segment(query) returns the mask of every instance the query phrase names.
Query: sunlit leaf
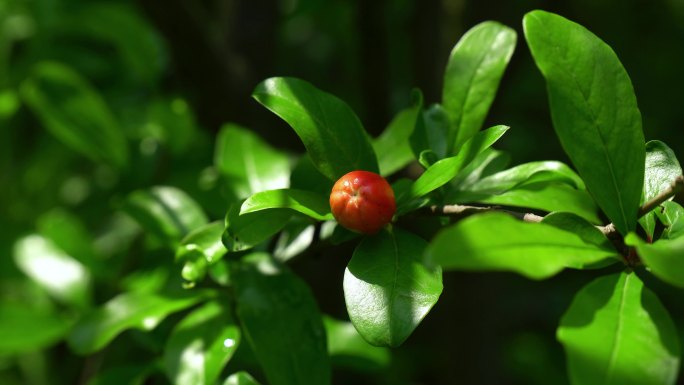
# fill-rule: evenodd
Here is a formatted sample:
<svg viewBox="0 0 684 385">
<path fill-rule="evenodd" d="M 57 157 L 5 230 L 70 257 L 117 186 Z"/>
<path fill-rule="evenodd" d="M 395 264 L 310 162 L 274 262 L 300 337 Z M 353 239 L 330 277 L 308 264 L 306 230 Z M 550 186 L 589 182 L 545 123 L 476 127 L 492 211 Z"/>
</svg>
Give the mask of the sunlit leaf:
<svg viewBox="0 0 684 385">
<path fill-rule="evenodd" d="M 295 131 L 302 141 L 316 168 L 331 180 L 335 180 L 350 171 L 359 170 L 378 172 L 378 163 L 368 135 L 357 116 L 346 103 L 334 96 L 318 89 L 309 83 L 295 78 L 270 78 L 259 84 L 253 92 L 253 98 L 287 122 Z"/>
<path fill-rule="evenodd" d="M 645 176 L 641 202 L 642 204 L 652 199 L 665 190 L 669 188 L 677 177 L 683 174 L 682 169 L 673 151 L 664 143 L 660 141 L 654 140 L 646 143 L 646 153 Z M 656 213 L 653 210 L 638 220 L 646 232 L 652 239 L 655 228 L 655 219 Z"/>
<path fill-rule="evenodd" d="M 570 307 L 562 318 L 557 333 L 558 340 L 563 344 L 566 352 L 569 377 L 573 385 L 595 384 L 600 385 L 670 385 L 676 382 L 679 363 L 679 341 L 673 321 L 656 296 L 648 290 L 634 273 L 618 273 L 596 279 L 577 293 Z"/>
<path fill-rule="evenodd" d="M 243 199 L 255 193 L 262 191 L 289 187 L 290 167 L 288 156 L 273 148 L 265 142 L 254 132 L 234 124 L 226 124 L 221 129 L 217 137 L 214 158 L 214 164 L 219 171 L 227 180 L 227 187 L 231 189 L 237 198 Z"/>
<path fill-rule="evenodd" d="M 494 99 L 500 80 L 515 48 L 517 36 L 514 30 L 496 22 L 487 21 L 477 25 L 466 32 L 451 52 L 444 76 L 444 84 L 442 96 L 442 102 L 450 120 L 450 127 L 447 144 L 447 154 L 455 154 L 463 144 L 478 132 Z"/>
<path fill-rule="evenodd" d="M 284 227 L 293 215 L 293 211 L 289 209 L 285 209 L 281 208 L 254 212 L 240 215 L 240 205 L 236 204 L 231 207 L 226 214 L 225 223 L 225 231 L 222 238 L 222 241 L 227 250 L 232 252 L 250 249 L 274 235 Z"/>
<path fill-rule="evenodd" d="M 240 212 L 241 215 L 269 209 L 279 209 L 286 208 L 296 211 L 319 221 L 332 220 L 333 218 L 327 196 L 308 191 L 292 189 L 280 189 L 278 190 L 270 190 L 257 193 L 251 196 L 242 204 Z"/>
<path fill-rule="evenodd" d="M 68 338 L 69 344 L 74 351 L 80 354 L 87 354 L 100 350 L 122 332 L 132 328 L 144 330 L 149 330 L 153 329 L 170 314 L 189 307 L 209 297 L 212 293 L 194 291 L 190 293 L 183 293 L 182 295 L 170 296 L 148 293 L 125 293 L 113 298 L 102 306 L 83 317 L 75 324 Z"/>
<path fill-rule="evenodd" d="M 546 81 L 554 127 L 563 147 L 599 206 L 623 235 L 634 229 L 643 188 L 645 156 L 641 117 L 631 81 L 613 50 L 605 43 L 585 28 L 560 16 L 542 11 L 534 11 L 525 15 L 523 24 L 526 38 L 533 57 Z"/>
<path fill-rule="evenodd" d="M 427 242 L 411 233 L 395 228 L 392 234 L 384 231 L 364 239 L 356 249 L 346 269 L 343 283 L 346 305 L 351 320 L 358 332 L 365 340 L 374 345 L 396 347 L 404 342 L 436 303 L 442 291 L 442 278 L 441 269 L 426 265 L 422 258 Z"/>
<path fill-rule="evenodd" d="M 565 268 L 583 269 L 605 259 L 614 258 L 618 255 L 615 250 L 605 245 L 597 245 L 586 241 L 577 235 L 543 223 L 529 223 L 518 220 L 507 214 L 494 212 L 469 217 L 441 231 L 432 241 L 426 251 L 426 256 L 429 260 L 439 264 L 446 270 L 485 271 L 512 271 L 533 279 L 543 279 L 551 277 Z"/>
<path fill-rule="evenodd" d="M 223 383 L 223 385 L 260 385 L 249 373 L 243 371 L 232 374 Z"/>
<path fill-rule="evenodd" d="M 653 274 L 668 283 L 684 289 L 684 238 L 681 237 L 673 240 L 665 239 L 661 239 L 651 244 L 643 241 L 635 233 L 630 233 L 625 239 L 625 243 L 636 248 L 638 255 L 641 260 L 650 270 Z"/>
<path fill-rule="evenodd" d="M 191 313 L 177 324 L 167 341 L 164 353 L 164 363 L 167 376 L 171 379 L 172 383 L 180 385 L 185 384 L 214 384 L 226 363 L 230 360 L 238 346 L 240 339 L 240 329 L 231 316 L 231 311 L 227 302 L 211 301 Z"/>
<path fill-rule="evenodd" d="M 91 300 L 90 293 L 91 275 L 84 265 L 65 253 L 46 238 L 34 234 L 19 239 L 14 245 L 14 261 L 21 270 L 36 283 L 57 299 L 68 304 L 82 308 L 88 306 Z"/>
</svg>

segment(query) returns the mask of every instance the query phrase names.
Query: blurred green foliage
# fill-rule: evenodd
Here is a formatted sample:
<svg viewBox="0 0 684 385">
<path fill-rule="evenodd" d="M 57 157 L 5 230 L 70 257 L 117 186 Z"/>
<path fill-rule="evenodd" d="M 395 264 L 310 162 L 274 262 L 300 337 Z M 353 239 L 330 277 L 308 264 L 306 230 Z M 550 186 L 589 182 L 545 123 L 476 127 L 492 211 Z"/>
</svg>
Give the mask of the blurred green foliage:
<svg viewBox="0 0 684 385">
<path fill-rule="evenodd" d="M 440 99 L 441 79 L 450 49 L 466 28 L 488 18 L 519 29 L 523 13 L 535 8 L 547 8 L 584 24 L 613 47 L 631 75 L 639 100 L 647 139 L 662 139 L 677 153 L 683 153 L 681 100 L 684 29 L 684 5 L 678 0 L 500 2 L 455 0 L 342 1 L 292 0 L 253 2 L 246 0 L 169 1 L 1 0 L 0 9 L 0 323 L 0 384 L 85 384 L 167 382 L 157 362 L 165 340 L 206 317 L 214 323 L 216 314 L 189 316 L 174 330 L 182 314 L 172 315 L 150 333 L 134 330 L 124 333 L 125 342 L 88 357 L 74 356 L 62 340 L 81 312 L 96 305 L 136 302 L 127 309 L 139 318 L 120 321 L 145 329 L 157 324 L 136 307 L 149 302 L 171 313 L 193 303 L 182 299 L 180 271 L 192 261 L 192 254 L 175 256 L 164 245 L 194 245 L 188 231 L 209 221 L 223 220 L 230 203 L 247 195 L 229 188 L 231 164 L 214 163 L 214 137 L 224 123 L 235 122 L 251 128 L 272 145 L 294 152 L 303 150 L 293 133 L 248 97 L 258 82 L 275 74 L 300 77 L 349 102 L 371 133 L 377 136 L 396 112 L 411 106 L 411 88 L 421 88 L 427 106 Z M 331 344 L 335 383 L 403 384 L 426 383 L 562 384 L 565 379 L 561 347 L 552 339 L 554 326 L 576 290 L 591 278 L 567 272 L 547 282 L 528 282 L 518 277 L 499 274 L 452 274 L 444 277 L 445 294 L 421 329 L 390 357 L 384 349 L 357 354 L 351 363 L 344 350 L 359 350 L 355 339 L 347 346 Z M 519 44 L 484 127 L 502 123 L 512 126 L 502 145 L 521 161 L 564 158 L 551 127 L 543 82 L 523 44 Z M 341 318 L 346 316 L 340 285 L 345 262 L 327 254 L 325 259 L 293 265 L 311 287 L 322 311 Z M 164 205 L 183 201 L 178 192 L 191 196 L 199 205 L 192 218 L 159 230 L 161 237 L 144 237 L 133 218 L 165 214 Z M 658 292 L 675 319 L 684 320 L 680 289 Z M 239 347 L 230 371 L 255 368 L 253 352 Z M 155 200 L 160 206 L 155 213 L 136 211 L 135 200 Z M 229 126 L 255 148 L 267 145 L 238 126 Z M 329 328 L 342 335 L 350 325 L 326 319 Z M 225 275 L 219 263 L 207 271 L 219 282 Z M 155 195 L 145 189 L 158 185 L 166 186 Z M 289 163 L 285 152 L 274 160 L 279 164 Z M 16 334 L 12 330 L 36 330 L 32 333 Z M 349 367 L 368 371 L 362 377 Z M 114 297 L 123 290 L 133 297 Z M 647 282 L 657 292 L 659 282 Z M 225 383 L 243 383 L 235 377 Z M 303 159 L 297 167 L 310 167 Z"/>
</svg>

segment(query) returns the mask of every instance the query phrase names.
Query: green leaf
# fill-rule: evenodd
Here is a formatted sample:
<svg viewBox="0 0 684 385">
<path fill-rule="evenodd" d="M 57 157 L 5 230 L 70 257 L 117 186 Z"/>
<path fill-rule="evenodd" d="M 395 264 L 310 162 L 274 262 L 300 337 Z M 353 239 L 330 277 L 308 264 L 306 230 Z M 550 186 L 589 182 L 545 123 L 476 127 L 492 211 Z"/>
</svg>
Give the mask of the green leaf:
<svg viewBox="0 0 684 385">
<path fill-rule="evenodd" d="M 225 231 L 222 238 L 222 242 L 229 252 L 233 252 L 246 250 L 252 248 L 271 237 L 283 228 L 288 222 L 294 213 L 289 209 L 275 209 L 259 211 L 240 215 L 240 204 L 234 204 L 228 211 L 225 220 Z"/>
<path fill-rule="evenodd" d="M 669 188 L 677 177 L 683 174 L 682 169 L 673 151 L 664 143 L 660 141 L 654 140 L 646 143 L 645 149 L 646 153 L 645 170 L 645 176 L 641 204 L 642 204 L 654 198 L 661 192 Z M 655 228 L 655 212 L 651 211 L 638 220 L 652 240 Z"/>
<path fill-rule="evenodd" d="M 676 202 L 667 201 L 661 204 L 661 209 L 657 209 L 655 210 L 660 220 L 666 227 L 663 231 L 661 238 L 670 239 L 680 238 L 684 233 L 684 208 Z"/>
<path fill-rule="evenodd" d="M 623 235 L 634 229 L 643 186 L 645 155 L 641 118 L 631 81 L 619 60 L 611 48 L 585 28 L 560 16 L 542 11 L 532 11 L 524 17 L 524 31 L 534 59 L 546 81 L 554 127 L 563 147 L 599 206 Z"/>
<path fill-rule="evenodd" d="M 366 371 L 372 371 L 379 370 L 388 366 L 390 362 L 390 353 L 388 349 L 369 345 L 358 333 L 352 323 L 338 320 L 328 316 L 324 316 L 323 320 L 325 326 L 328 344 L 328 349 L 333 366 L 338 367 L 345 367 L 353 370 Z"/>
<path fill-rule="evenodd" d="M 319 221 L 332 220 L 333 218 L 327 197 L 314 192 L 291 189 L 281 189 L 260 192 L 253 195 L 244 202 L 241 207 L 240 215 L 266 210 L 287 208 L 301 213 Z"/>
<path fill-rule="evenodd" d="M 414 158 L 409 140 L 418 121 L 421 117 L 423 102 L 423 98 L 422 94 L 419 90 L 415 90 L 412 94 L 412 106 L 401 111 L 396 115 L 382 134 L 372 142 L 373 147 L 378 159 L 380 174 L 384 176 L 390 175 L 403 168 L 411 162 Z"/>
<path fill-rule="evenodd" d="M 274 257 L 281 262 L 284 262 L 306 250 L 312 243 L 316 236 L 316 226 L 312 224 L 307 218 L 294 218 L 281 231 L 273 250 Z M 318 236 L 322 239 L 323 235 L 321 230 Z"/>
<path fill-rule="evenodd" d="M 222 258 L 227 251 L 222 242 L 222 237 L 225 227 L 221 221 L 216 221 L 200 227 L 189 233 L 181 242 L 179 247 L 176 251 L 176 259 L 185 263 L 182 273 L 184 279 L 193 283 L 203 278 L 209 265 L 214 264 Z"/>
<path fill-rule="evenodd" d="M 407 202 L 413 199 L 421 197 L 448 183 L 452 179 L 481 152 L 488 148 L 494 143 L 507 131 L 509 127 L 499 125 L 480 132 L 472 138 L 464 145 L 456 156 L 440 160 L 427 169 L 416 181 L 409 192 L 401 203 Z"/>
<path fill-rule="evenodd" d="M 273 260 L 268 254 L 256 253 L 246 257 L 230 271 L 235 289 L 238 315 L 242 324 L 244 336 L 251 346 L 265 373 L 270 385 L 331 384 L 330 363 L 327 352 L 325 332 L 320 314 L 310 289 L 303 281 Z"/>
<path fill-rule="evenodd" d="M 145 128 L 144 139 L 151 137 L 165 144 L 173 155 L 180 155 L 191 149 L 196 140 L 199 135 L 199 130 L 195 118 L 189 105 L 182 97 L 158 99 L 153 101 L 147 106 L 146 115 L 147 122 Z"/>
<path fill-rule="evenodd" d="M 331 180 L 336 180 L 348 172 L 355 170 L 366 170 L 378 173 L 378 163 L 369 138 L 360 121 L 348 105 L 336 97 L 318 89 L 309 83 L 295 78 L 270 78 L 259 84 L 252 95 L 256 100 L 288 123 L 301 139 L 317 169 Z"/>
<path fill-rule="evenodd" d="M 684 238 L 680 238 L 672 240 L 665 239 L 661 239 L 651 244 L 641 240 L 635 233 L 630 233 L 625 239 L 625 243 L 636 248 L 638 255 L 641 260 L 655 276 L 668 283 L 677 287 L 684 288 Z"/>
<path fill-rule="evenodd" d="M 440 232 L 432 241 L 426 252 L 427 259 L 441 265 L 444 269 L 451 270 L 480 271 L 513 271 L 531 279 L 543 279 L 551 277 L 565 268 L 581 269 L 617 255 L 616 251 L 608 247 L 599 246 L 585 241 L 579 236 L 544 223 L 529 223 L 518 220 L 507 214 L 493 212 L 470 217 Z"/>
<path fill-rule="evenodd" d="M 61 64 L 54 62 L 44 62 L 35 66 L 30 75 L 21 86 L 21 96 L 43 125 L 56 137 L 72 149 L 96 161 L 105 161 L 122 168 L 127 163 L 128 153 L 126 139 L 105 102 L 93 87 L 75 71 Z"/>
<path fill-rule="evenodd" d="M 332 189 L 334 182 L 329 179 L 319 172 L 314 165 L 309 154 L 305 154 L 300 157 L 290 177 L 291 187 L 297 189 L 317 192 L 325 195 L 329 195 Z"/>
<path fill-rule="evenodd" d="M 395 228 L 393 233 L 383 231 L 376 235 L 367 237 L 357 246 L 345 272 L 343 285 L 347 309 L 350 319 L 361 336 L 372 345 L 396 347 L 404 342 L 436 303 L 442 291 L 442 278 L 441 269 L 426 265 L 421 258 L 427 242 L 412 233 Z"/>
<path fill-rule="evenodd" d="M 141 80 L 152 83 L 165 67 L 163 47 L 160 38 L 150 23 L 142 17 L 137 9 L 126 4 L 110 3 L 91 3 L 79 8 L 65 24 L 73 34 L 79 35 L 76 39 L 85 37 L 96 40 L 101 44 L 105 42 L 110 43 L 116 51 L 116 57 L 121 59 L 126 66 L 126 75 L 134 75 L 134 80 Z"/>
<path fill-rule="evenodd" d="M 236 351 L 240 340 L 240 330 L 232 318 L 230 309 L 226 301 L 212 301 L 195 310 L 178 323 L 169 337 L 164 350 L 164 364 L 166 374 L 174 384 L 214 384 L 218 378 L 225 365 Z"/>
<path fill-rule="evenodd" d="M 222 385 L 260 385 L 251 375 L 244 371 L 240 371 L 229 376 Z"/>
<path fill-rule="evenodd" d="M 214 164 L 219 171 L 227 180 L 227 185 L 239 199 L 243 199 L 255 193 L 262 191 L 289 187 L 290 167 L 288 156 L 274 149 L 253 132 L 235 124 L 226 124 L 221 129 L 217 137 L 214 158 Z"/>
<path fill-rule="evenodd" d="M 595 384 L 600 385 L 666 385 L 675 383 L 679 364 L 679 346 L 675 326 L 666 310 L 655 295 L 647 289 L 634 273 L 619 273 L 598 278 L 579 291 L 562 319 L 556 336 L 565 349 L 570 380 L 573 385 Z"/>
<path fill-rule="evenodd" d="M 464 187 L 465 191 L 476 193 L 495 194 L 499 194 L 526 183 L 552 182 L 563 183 L 567 184 L 577 189 L 584 190 L 584 183 L 575 172 L 566 165 L 561 162 L 553 161 L 534 161 L 536 162 L 525 163 L 480 179 L 475 182 Z"/>
<path fill-rule="evenodd" d="M 68 338 L 69 345 L 77 354 L 88 354 L 99 350 L 108 344 L 118 335 L 125 330 L 133 328 L 144 330 L 152 330 L 165 318 L 170 314 L 187 308 L 209 297 L 209 292 L 194 292 L 176 296 L 170 296 L 147 293 L 124 293 L 112 299 L 101 307 L 81 318 L 74 326 Z"/>
<path fill-rule="evenodd" d="M 40 216 L 37 221 L 36 224 L 40 234 L 51 241 L 54 245 L 77 260 L 91 271 L 97 261 L 98 257 L 93 245 L 93 239 L 79 217 L 70 212 L 60 208 L 55 208 Z"/>
<path fill-rule="evenodd" d="M 451 184 L 458 190 L 467 190 L 467 186 L 471 185 L 483 178 L 504 170 L 510 164 L 510 155 L 492 148 L 488 148 L 479 154 L 465 167 L 461 170 L 457 176 L 453 179 Z"/>
<path fill-rule="evenodd" d="M 71 323 L 56 314 L 44 309 L 33 309 L 24 303 L 2 301 L 0 305 L 0 355 L 10 355 L 42 350 L 55 344 L 62 339 L 69 330 Z"/>
<path fill-rule="evenodd" d="M 440 104 L 432 104 L 420 114 L 418 118 L 414 130 L 409 139 L 410 145 L 415 157 L 419 157 L 421 153 L 427 150 L 433 152 L 437 158 L 441 159 L 447 156 L 447 137 L 449 129 L 449 119 L 447 113 Z"/>
<path fill-rule="evenodd" d="M 514 30 L 496 22 L 487 21 L 477 25 L 464 34 L 452 51 L 445 71 L 442 103 L 450 118 L 450 125 L 447 154 L 455 154 L 462 145 L 479 131 L 493 101 L 501 78 L 515 48 L 517 36 Z"/>
<path fill-rule="evenodd" d="M 178 247 L 181 239 L 191 231 L 207 223 L 207 218 L 199 205 L 183 191 L 174 187 L 162 186 L 157 186 L 146 190 L 139 190 L 130 194 L 124 203 L 123 210 L 139 223 L 145 230 L 158 238 L 168 246 L 174 249 Z"/>
<path fill-rule="evenodd" d="M 585 190 L 578 190 L 564 183 L 534 183 L 536 184 L 525 185 L 512 189 L 497 195 L 475 194 L 465 191 L 456 191 L 449 194 L 446 201 L 453 203 L 460 203 L 475 202 L 487 204 L 529 208 L 550 212 L 559 211 L 571 212 L 577 214 L 593 223 L 601 223 L 596 206 L 590 195 Z"/>
<path fill-rule="evenodd" d="M 47 239 L 39 235 L 34 234 L 18 239 L 14 246 L 14 261 L 21 271 L 29 277 L 52 296 L 60 301 L 79 308 L 84 308 L 90 305 L 91 299 L 90 295 L 91 275 L 84 265 L 64 252 Z"/>
</svg>

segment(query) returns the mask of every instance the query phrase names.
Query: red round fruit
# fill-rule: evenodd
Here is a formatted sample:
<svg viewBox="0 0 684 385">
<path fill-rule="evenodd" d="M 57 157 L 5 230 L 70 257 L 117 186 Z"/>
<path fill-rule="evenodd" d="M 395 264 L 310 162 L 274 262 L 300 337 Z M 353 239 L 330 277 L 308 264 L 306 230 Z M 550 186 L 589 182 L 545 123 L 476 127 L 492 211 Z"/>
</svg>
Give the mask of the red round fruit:
<svg viewBox="0 0 684 385">
<path fill-rule="evenodd" d="M 391 187 L 383 177 L 375 173 L 366 171 L 353 171 L 341 177 L 335 184 L 330 195 L 330 203 L 332 214 L 341 225 L 353 231 L 368 234 L 376 233 L 391 221 L 396 209 L 394 193 Z"/>
</svg>

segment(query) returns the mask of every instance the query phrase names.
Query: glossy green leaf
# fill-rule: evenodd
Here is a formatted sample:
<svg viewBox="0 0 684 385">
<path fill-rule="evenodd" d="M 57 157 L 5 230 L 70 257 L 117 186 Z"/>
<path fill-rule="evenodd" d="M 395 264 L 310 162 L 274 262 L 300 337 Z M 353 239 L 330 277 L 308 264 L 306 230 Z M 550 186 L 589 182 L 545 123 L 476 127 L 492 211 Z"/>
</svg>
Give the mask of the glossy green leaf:
<svg viewBox="0 0 684 385">
<path fill-rule="evenodd" d="M 225 220 L 225 231 L 222 238 L 222 241 L 227 250 L 232 252 L 246 250 L 251 248 L 268 239 L 282 229 L 288 222 L 294 213 L 289 209 L 275 209 L 253 212 L 240 215 L 240 205 L 236 204 L 231 207 L 228 211 Z"/>
<path fill-rule="evenodd" d="M 462 169 L 456 177 L 452 180 L 451 184 L 458 190 L 468 190 L 466 186 L 470 186 L 479 180 L 488 176 L 504 170 L 510 164 L 510 155 L 492 148 L 488 148 L 476 156 L 467 166 Z"/>
<path fill-rule="evenodd" d="M 409 164 L 414 158 L 409 140 L 418 121 L 421 117 L 423 102 L 423 98 L 422 93 L 418 90 L 414 90 L 412 97 L 413 101 L 412 106 L 401 111 L 396 115 L 382 134 L 372 142 L 373 147 L 378 158 L 380 174 L 384 176 L 390 175 L 403 168 Z"/>
<path fill-rule="evenodd" d="M 209 297 L 211 293 L 195 291 L 181 295 L 170 296 L 148 293 L 125 293 L 113 298 L 102 306 L 83 317 L 75 324 L 68 338 L 69 344 L 74 351 L 80 354 L 92 353 L 101 349 L 108 344 L 123 331 L 133 328 L 144 330 L 149 330 L 153 329 L 170 314 L 187 308 Z"/>
<path fill-rule="evenodd" d="M 328 344 L 328 349 L 333 366 L 338 367 L 346 367 L 354 370 L 365 371 L 370 371 L 379 370 L 389 365 L 390 361 L 390 351 L 386 348 L 369 345 L 359 334 L 352 323 L 338 320 L 328 316 L 324 316 L 323 320 L 325 326 Z"/>
<path fill-rule="evenodd" d="M 281 189 L 277 190 L 270 190 L 257 193 L 248 198 L 242 205 L 240 215 L 271 209 L 290 209 L 308 216 L 319 221 L 332 220 L 333 218 L 327 196 L 308 191 L 291 189 Z"/>
<path fill-rule="evenodd" d="M 524 19 L 525 36 L 535 61 L 546 81 L 554 127 L 563 147 L 597 203 L 623 235 L 635 228 L 640 200 L 643 186 L 645 155 L 641 118 L 631 82 L 624 68 L 611 48 L 585 28 L 560 16 L 542 11 L 534 11 L 527 14 Z"/>
<path fill-rule="evenodd" d="M 552 212 L 544 217 L 542 221 L 545 224 L 550 225 L 565 231 L 575 234 L 587 243 L 595 245 L 606 250 L 614 248 L 614 246 L 604 233 L 584 218 L 575 214 L 567 212 Z M 623 261 L 616 252 L 613 258 L 601 260 L 595 264 L 585 265 L 584 268 L 599 268 Z"/>
<path fill-rule="evenodd" d="M 164 350 L 164 365 L 165 371 L 172 383 L 180 385 L 184 384 L 211 385 L 215 383 L 223 368 L 235 352 L 240 341 L 240 329 L 231 316 L 231 312 L 227 300 L 212 301 L 195 310 L 178 323 L 169 337 Z"/>
<path fill-rule="evenodd" d="M 413 185 L 410 192 L 405 199 L 409 200 L 421 197 L 431 192 L 447 183 L 451 180 L 480 153 L 491 146 L 494 143 L 510 128 L 506 126 L 495 126 L 479 133 L 469 140 L 461 149 L 456 156 L 440 160 L 426 170 L 416 181 Z"/>
<path fill-rule="evenodd" d="M 647 289 L 634 273 L 619 273 L 598 278 L 579 291 L 562 319 L 556 336 L 565 348 L 569 377 L 573 385 L 670 385 L 675 383 L 679 364 L 679 342 L 674 324 L 666 310 L 655 295 Z"/>
<path fill-rule="evenodd" d="M 14 246 L 14 261 L 20 270 L 55 298 L 67 304 L 81 308 L 87 307 L 91 302 L 90 293 L 91 277 L 90 273 L 83 264 L 65 253 L 46 238 L 35 234 L 18 239 Z"/>
<path fill-rule="evenodd" d="M 683 174 L 682 169 L 673 151 L 664 143 L 660 141 L 654 140 L 646 143 L 646 151 L 645 176 L 641 203 L 651 200 L 661 192 L 669 188 L 678 176 Z M 656 213 L 653 210 L 638 220 L 646 232 L 652 239 L 655 228 L 655 219 Z"/>
<path fill-rule="evenodd" d="M 64 65 L 54 62 L 43 62 L 36 66 L 21 87 L 21 96 L 46 129 L 72 149 L 96 161 L 105 161 L 119 167 L 126 165 L 128 155 L 126 139 L 105 102 L 91 85 L 77 73 Z"/>
<path fill-rule="evenodd" d="M 277 385 L 319 384 L 324 385 L 331 382 L 330 363 L 327 352 L 325 331 L 316 302 L 308 286 L 285 267 L 276 263 L 268 254 L 256 253 L 245 258 L 230 270 L 235 289 L 238 315 L 242 324 L 244 336 L 251 346 L 265 373 L 269 384 Z"/>
<path fill-rule="evenodd" d="M 216 221 L 200 227 L 188 234 L 181 242 L 179 247 L 176 251 L 176 260 L 183 261 L 184 267 L 182 271 L 182 275 L 184 279 L 192 283 L 196 282 L 202 279 L 206 273 L 209 265 L 213 264 L 220 260 L 227 251 L 222 242 L 222 236 L 225 229 L 224 223 L 220 221 Z"/>
<path fill-rule="evenodd" d="M 443 288 L 441 268 L 426 265 L 422 258 L 427 242 L 412 233 L 395 228 L 393 233 L 385 231 L 365 238 L 357 247 L 345 271 L 343 284 L 346 306 L 350 319 L 361 336 L 372 345 L 396 347 L 402 344 L 411 334 L 438 300 Z"/>
<path fill-rule="evenodd" d="M 666 227 L 663 231 L 661 238 L 670 239 L 680 238 L 684 233 L 684 208 L 676 202 L 669 201 L 662 203 L 661 207 L 655 210 L 660 220 Z"/>
<path fill-rule="evenodd" d="M 677 287 L 684 288 L 684 238 L 680 238 L 671 240 L 667 239 L 661 239 L 651 244 L 641 240 L 635 233 L 630 233 L 625 239 L 625 243 L 636 248 L 639 258 L 649 269 L 654 275 L 666 282 Z"/>
<path fill-rule="evenodd" d="M 584 190 L 578 190 L 564 183 L 536 183 L 517 187 L 497 195 L 480 194 L 463 191 L 454 191 L 449 194 L 446 201 L 453 203 L 464 203 L 475 202 L 493 205 L 499 205 L 541 210 L 549 212 L 559 211 L 572 212 L 596 224 L 601 222 L 596 205 L 589 193 Z"/>
<path fill-rule="evenodd" d="M 25 303 L 2 301 L 0 305 L 0 354 L 8 355 L 38 351 L 53 345 L 59 341 L 68 333 L 71 323 L 62 317 L 45 309 L 33 309 Z"/>
<path fill-rule="evenodd" d="M 450 124 L 448 116 L 446 112 L 440 104 L 432 104 L 422 112 L 418 118 L 413 132 L 410 137 L 409 141 L 415 157 L 419 157 L 422 152 L 428 150 L 434 153 L 439 160 L 447 156 L 447 138 Z"/>
<path fill-rule="evenodd" d="M 499 83 L 507 65 L 514 51 L 517 37 L 514 30 L 496 22 L 487 21 L 477 25 L 466 32 L 451 52 L 444 76 L 444 84 L 442 96 L 442 103 L 450 118 L 450 125 L 447 154 L 455 154 L 462 145 L 479 131 L 494 99 Z"/>
<path fill-rule="evenodd" d="M 432 241 L 426 252 L 427 259 L 441 265 L 445 270 L 488 271 L 513 271 L 531 279 L 543 279 L 551 277 L 565 268 L 585 268 L 605 259 L 615 257 L 616 251 L 608 247 L 600 246 L 587 242 L 577 235 L 543 223 L 528 223 L 514 218 L 507 214 L 493 212 L 470 217 L 440 232 Z"/>
<path fill-rule="evenodd" d="M 289 187 L 290 167 L 288 156 L 273 148 L 253 132 L 235 124 L 225 124 L 217 136 L 214 158 L 214 164 L 219 171 L 227 180 L 227 185 L 239 199 L 243 199 L 255 193 L 262 191 Z"/>
<path fill-rule="evenodd" d="M 251 375 L 244 371 L 240 371 L 229 376 L 222 385 L 260 385 Z"/>
<path fill-rule="evenodd" d="M 363 170 L 378 172 L 378 163 L 369 138 L 360 121 L 348 105 L 336 97 L 318 89 L 309 83 L 295 78 L 270 78 L 259 84 L 253 93 L 255 99 L 284 120 L 292 127 L 303 142 L 317 169 L 331 180 L 335 180 L 350 171 Z"/>
<path fill-rule="evenodd" d="M 201 208 L 191 197 L 181 190 L 174 187 L 164 186 L 158 186 L 145 190 L 139 190 L 132 193 L 127 197 L 123 207 L 124 211 L 132 217 L 148 232 L 158 238 L 171 248 L 177 248 L 182 238 L 191 231 L 207 223 L 207 218 Z"/>
<path fill-rule="evenodd" d="M 537 161 L 519 165 L 483 178 L 474 183 L 470 184 L 465 188 L 468 192 L 472 192 L 490 194 L 499 194 L 509 190 L 517 186 L 528 183 L 550 182 L 565 183 L 577 189 L 584 189 L 584 183 L 575 172 L 566 165 L 561 162 L 553 161 Z"/>
</svg>

